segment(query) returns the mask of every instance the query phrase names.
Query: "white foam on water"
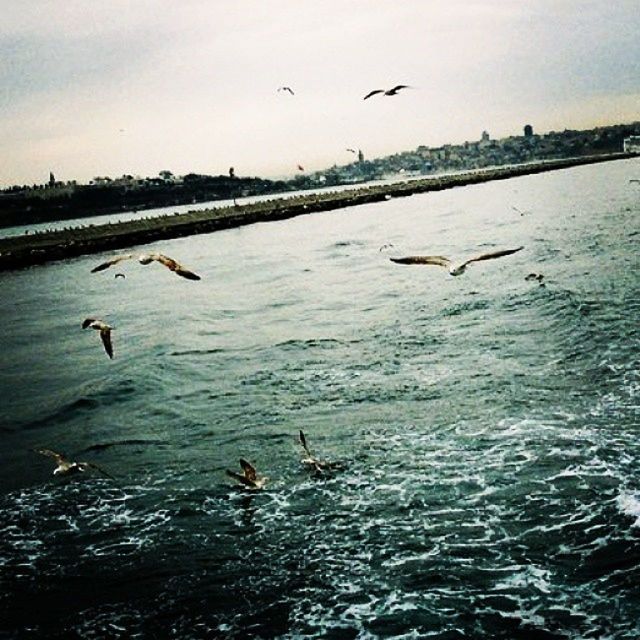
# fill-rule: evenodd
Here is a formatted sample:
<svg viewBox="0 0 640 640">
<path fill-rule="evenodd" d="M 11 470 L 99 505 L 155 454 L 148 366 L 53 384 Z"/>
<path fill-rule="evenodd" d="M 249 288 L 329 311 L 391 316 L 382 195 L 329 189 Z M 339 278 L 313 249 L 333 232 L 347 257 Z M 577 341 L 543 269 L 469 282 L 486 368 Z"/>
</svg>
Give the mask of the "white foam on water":
<svg viewBox="0 0 640 640">
<path fill-rule="evenodd" d="M 635 519 L 631 526 L 636 527 L 640 527 L 640 498 L 637 496 L 632 494 L 622 493 L 617 497 L 616 502 L 618 507 L 622 513 Z"/>
</svg>

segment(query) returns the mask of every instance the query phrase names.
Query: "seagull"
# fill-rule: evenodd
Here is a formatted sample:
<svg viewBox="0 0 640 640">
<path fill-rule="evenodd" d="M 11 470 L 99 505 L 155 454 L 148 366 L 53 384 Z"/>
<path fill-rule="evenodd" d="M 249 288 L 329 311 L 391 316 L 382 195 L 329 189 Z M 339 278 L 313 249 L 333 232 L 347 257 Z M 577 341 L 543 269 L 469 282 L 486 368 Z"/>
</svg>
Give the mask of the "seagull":
<svg viewBox="0 0 640 640">
<path fill-rule="evenodd" d="M 346 151 L 356 154 L 358 152 L 355 149 L 351 148 L 346 148 Z"/>
<path fill-rule="evenodd" d="M 382 89 L 374 90 L 368 93 L 362 100 L 365 100 L 377 94 L 383 94 L 387 96 L 391 96 L 396 95 L 401 89 L 408 88 L 412 88 L 408 85 L 397 85 L 390 89 L 386 90 Z"/>
<path fill-rule="evenodd" d="M 99 331 L 106 353 L 113 360 L 113 349 L 111 339 L 111 335 L 112 327 L 98 319 L 92 318 L 86 318 L 82 324 L 82 329 L 91 328 Z"/>
<path fill-rule="evenodd" d="M 255 467 L 250 463 L 241 457 L 239 461 L 243 471 L 243 475 L 234 471 L 226 470 L 227 475 L 235 479 L 246 488 L 254 490 L 263 488 L 269 478 L 262 476 L 258 477 Z"/>
<path fill-rule="evenodd" d="M 85 472 L 90 468 L 96 469 L 108 477 L 115 480 L 114 477 L 99 466 L 90 462 L 79 462 L 71 461 L 61 454 L 49 449 L 34 449 L 33 451 L 37 453 L 54 459 L 57 465 L 53 472 L 53 475 L 69 475 L 77 473 Z"/>
<path fill-rule="evenodd" d="M 119 273 L 121 272 L 117 273 L 116 273 L 114 277 L 115 279 L 120 278 L 124 278 L 126 277 L 124 273 Z"/>
<path fill-rule="evenodd" d="M 385 243 L 387 244 L 383 244 L 379 249 L 379 253 L 380 252 L 389 248 L 394 248 L 394 245 L 391 243 Z"/>
<path fill-rule="evenodd" d="M 146 265 L 154 261 L 159 262 L 178 275 L 191 280 L 200 280 L 200 276 L 185 268 L 179 263 L 170 257 L 158 253 L 144 254 L 136 256 L 140 264 Z M 93 268 L 91 271 L 93 273 L 101 271 L 121 262 L 136 257 L 135 254 L 124 254 L 116 256 Z"/>
<path fill-rule="evenodd" d="M 474 262 L 482 261 L 497 258 L 515 253 L 525 248 L 521 245 L 519 248 L 494 251 L 481 254 L 459 264 L 455 264 L 448 258 L 441 256 L 411 256 L 399 258 L 390 258 L 391 261 L 400 264 L 417 264 L 441 266 L 447 268 L 451 276 L 458 276 L 465 272 L 467 266 Z"/>
<path fill-rule="evenodd" d="M 544 278 L 544 274 L 530 273 L 525 277 L 525 281 L 532 281 L 534 280 L 541 283 Z"/>
<path fill-rule="evenodd" d="M 326 461 L 319 460 L 312 455 L 307 444 L 304 432 L 300 429 L 299 434 L 299 441 L 307 457 L 303 458 L 301 462 L 312 467 L 317 472 L 321 473 L 324 471 L 339 467 L 339 464 Z"/>
<path fill-rule="evenodd" d="M 282 86 L 278 88 L 278 92 L 285 91 L 289 92 L 291 95 L 295 95 L 293 90 L 290 87 L 286 86 Z"/>
<path fill-rule="evenodd" d="M 302 172 L 304 172 L 304 167 L 302 165 L 298 164 L 297 165 L 297 169 Z"/>
</svg>

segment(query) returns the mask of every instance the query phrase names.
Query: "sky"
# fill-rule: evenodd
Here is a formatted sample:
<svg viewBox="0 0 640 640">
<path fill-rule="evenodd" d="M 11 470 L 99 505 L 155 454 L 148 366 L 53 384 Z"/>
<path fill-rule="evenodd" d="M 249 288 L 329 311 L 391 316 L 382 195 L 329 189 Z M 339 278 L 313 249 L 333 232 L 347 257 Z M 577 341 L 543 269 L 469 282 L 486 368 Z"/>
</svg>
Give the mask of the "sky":
<svg viewBox="0 0 640 640">
<path fill-rule="evenodd" d="M 528 122 L 536 133 L 640 121 L 640 13 L 637 0 L 289 0 L 63 0 L 0 0 L 0 187 L 46 182 L 52 170 L 58 180 L 88 181 L 96 176 L 155 175 L 159 172 L 225 174 L 232 165 L 237 176 L 281 177 L 295 175 L 299 163 L 307 172 L 353 161 L 347 147 L 361 148 L 368 159 L 417 148 L 479 139 L 484 129 L 494 138 L 520 134 Z M 364 97 L 369 91 L 400 84 L 411 86 L 395 96 Z M 276 89 L 291 86 L 295 95 Z"/>
</svg>

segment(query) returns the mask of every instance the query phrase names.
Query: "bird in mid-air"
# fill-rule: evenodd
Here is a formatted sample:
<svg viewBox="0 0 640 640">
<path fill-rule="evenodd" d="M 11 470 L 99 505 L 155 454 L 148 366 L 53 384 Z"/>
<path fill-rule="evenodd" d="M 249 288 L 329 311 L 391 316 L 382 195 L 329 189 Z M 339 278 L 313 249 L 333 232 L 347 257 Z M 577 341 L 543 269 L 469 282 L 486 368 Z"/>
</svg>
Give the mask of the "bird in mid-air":
<svg viewBox="0 0 640 640">
<path fill-rule="evenodd" d="M 519 248 L 494 251 L 484 253 L 458 264 L 453 263 L 450 259 L 442 256 L 410 256 L 398 258 L 390 258 L 391 261 L 400 264 L 434 265 L 446 268 L 452 276 L 458 276 L 465 272 L 467 266 L 475 262 L 493 259 L 513 254 L 525 248 L 521 245 Z"/>
<path fill-rule="evenodd" d="M 34 449 L 33 451 L 37 453 L 54 459 L 57 465 L 53 472 L 53 475 L 71 475 L 77 473 L 82 473 L 91 468 L 95 469 L 111 479 L 115 479 L 114 477 L 99 466 L 90 462 L 81 462 L 71 461 L 61 454 L 49 449 Z"/>
<path fill-rule="evenodd" d="M 383 94 L 387 96 L 393 96 L 397 94 L 401 89 L 408 88 L 412 88 L 408 85 L 397 85 L 392 88 L 387 90 L 381 89 L 374 90 L 370 92 L 365 96 L 364 95 L 363 101 L 377 94 Z"/>
<path fill-rule="evenodd" d="M 92 318 L 86 318 L 82 324 L 82 329 L 91 328 L 99 331 L 105 350 L 109 358 L 113 359 L 113 348 L 111 340 L 111 335 L 112 327 L 98 319 Z"/>
<path fill-rule="evenodd" d="M 285 91 L 289 92 L 291 95 L 295 95 L 294 91 L 288 86 L 282 86 L 278 88 L 278 92 Z"/>
<path fill-rule="evenodd" d="M 325 471 L 337 468 L 340 466 L 338 463 L 320 460 L 312 455 L 308 447 L 305 435 L 303 431 L 299 429 L 299 441 L 305 453 L 306 457 L 301 460 L 302 463 L 308 465 L 313 468 L 314 471 L 321 473 Z"/>
<path fill-rule="evenodd" d="M 175 260 L 162 254 L 156 253 L 144 254 L 137 256 L 139 264 L 147 265 L 154 261 L 158 262 L 181 277 L 192 280 L 201 280 L 200 276 L 187 269 Z M 121 262 L 136 257 L 135 254 L 124 254 L 115 256 L 93 268 L 91 271 L 93 273 L 101 271 Z"/>
<path fill-rule="evenodd" d="M 227 475 L 238 481 L 243 487 L 254 490 L 256 489 L 260 489 L 265 485 L 268 478 L 263 476 L 258 476 L 255 467 L 245 459 L 240 458 L 239 462 L 243 472 L 242 474 L 230 470 L 226 470 Z"/>
</svg>

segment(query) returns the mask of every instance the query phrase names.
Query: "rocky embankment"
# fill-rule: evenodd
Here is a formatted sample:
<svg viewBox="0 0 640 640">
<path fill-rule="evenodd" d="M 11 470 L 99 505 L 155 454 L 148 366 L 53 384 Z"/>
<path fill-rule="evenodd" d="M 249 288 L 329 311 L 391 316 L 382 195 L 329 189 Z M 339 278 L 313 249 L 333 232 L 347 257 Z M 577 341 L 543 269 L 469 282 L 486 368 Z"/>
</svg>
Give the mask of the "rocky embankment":
<svg viewBox="0 0 640 640">
<path fill-rule="evenodd" d="M 0 239 L 0 270 L 15 269 L 102 251 L 110 251 L 167 239 L 215 231 L 260 222 L 285 219 L 308 213 L 325 211 L 432 191 L 566 168 L 581 165 L 630 158 L 635 154 L 616 153 L 540 162 L 514 166 L 498 167 L 460 174 L 436 176 L 388 185 L 379 185 L 343 191 L 276 199 L 240 206 L 205 210 L 105 225 L 92 226 Z"/>
</svg>

